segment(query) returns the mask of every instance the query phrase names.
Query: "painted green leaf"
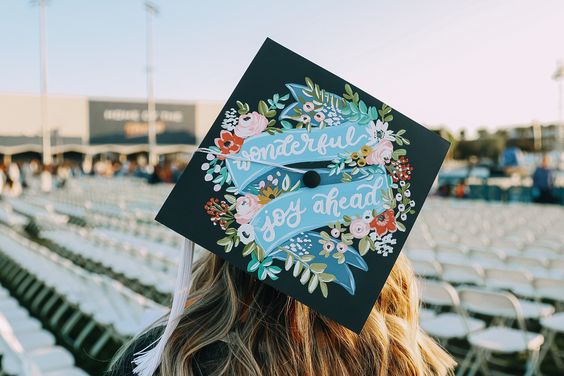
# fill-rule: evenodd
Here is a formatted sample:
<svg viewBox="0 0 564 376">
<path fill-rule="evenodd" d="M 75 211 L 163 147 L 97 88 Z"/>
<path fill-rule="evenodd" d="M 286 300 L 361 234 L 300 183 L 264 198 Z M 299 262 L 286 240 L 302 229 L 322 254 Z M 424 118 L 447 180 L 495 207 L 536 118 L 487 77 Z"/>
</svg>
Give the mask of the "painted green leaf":
<svg viewBox="0 0 564 376">
<path fill-rule="evenodd" d="M 311 272 L 309 268 L 305 268 L 300 279 L 300 283 L 303 285 L 305 285 L 308 281 L 311 275 Z"/>
<path fill-rule="evenodd" d="M 224 250 L 227 254 L 228 253 L 232 250 L 233 246 L 233 241 L 232 243 L 231 239 L 229 243 L 225 245 Z"/>
<path fill-rule="evenodd" d="M 285 269 L 287 272 L 291 268 L 293 264 L 294 258 L 292 254 L 288 253 L 287 256 L 285 263 Z"/>
<path fill-rule="evenodd" d="M 307 262 L 313 261 L 312 260 L 316 257 L 313 255 L 305 255 L 301 257 L 302 261 Z"/>
<path fill-rule="evenodd" d="M 227 194 L 223 197 L 231 204 L 237 203 L 236 202 L 236 197 L 232 195 Z"/>
<path fill-rule="evenodd" d="M 220 239 L 215 242 L 219 245 L 224 246 L 231 242 L 231 238 L 229 237 L 225 237 Z"/>
<path fill-rule="evenodd" d="M 258 110 L 261 115 L 266 116 L 266 114 L 268 111 L 268 107 L 266 103 L 262 100 L 260 100 L 258 106 Z"/>
<path fill-rule="evenodd" d="M 332 274 L 328 273 L 321 273 L 317 275 L 321 282 L 331 282 L 335 280 L 336 278 L 336 276 Z"/>
<path fill-rule="evenodd" d="M 309 293 L 313 293 L 317 287 L 319 282 L 318 278 L 315 274 L 310 280 L 308 286 L 308 291 Z"/>
<path fill-rule="evenodd" d="M 292 124 L 288 121 L 287 120 L 283 120 L 282 119 L 281 124 L 284 129 L 291 129 L 293 128 Z"/>
<path fill-rule="evenodd" d="M 401 232 L 405 232 L 406 230 L 405 226 L 400 222 L 398 222 L 396 223 L 398 230 L 400 230 Z"/>
<path fill-rule="evenodd" d="M 327 265 L 323 263 L 312 263 L 310 266 L 310 268 L 313 272 L 318 273 L 322 273 L 327 267 Z"/>
<path fill-rule="evenodd" d="M 367 237 L 365 237 L 361 239 L 359 243 L 359 252 L 361 256 L 364 256 L 368 251 L 370 247 Z"/>
<path fill-rule="evenodd" d="M 325 282 L 321 281 L 320 280 L 319 284 L 323 297 L 326 298 L 328 297 L 328 291 L 327 284 Z"/>
<path fill-rule="evenodd" d="M 312 80 L 308 77 L 305 77 L 305 80 L 306 84 L 311 91 L 314 87 L 314 84 Z"/>
<path fill-rule="evenodd" d="M 247 256 L 252 253 L 255 249 L 256 244 L 255 242 L 251 242 L 244 246 L 242 254 L 244 256 Z"/>
<path fill-rule="evenodd" d="M 293 272 L 293 276 L 296 277 L 299 275 L 303 267 L 302 263 L 298 261 L 297 261 L 294 266 Z"/>
</svg>

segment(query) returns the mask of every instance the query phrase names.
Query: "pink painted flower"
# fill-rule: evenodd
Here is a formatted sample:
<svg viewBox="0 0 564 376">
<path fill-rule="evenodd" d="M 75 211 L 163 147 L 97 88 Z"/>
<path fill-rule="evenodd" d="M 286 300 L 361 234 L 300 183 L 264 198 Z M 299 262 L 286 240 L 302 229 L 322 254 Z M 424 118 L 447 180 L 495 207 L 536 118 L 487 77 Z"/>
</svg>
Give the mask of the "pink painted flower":
<svg viewBox="0 0 564 376">
<path fill-rule="evenodd" d="M 246 138 L 252 136 L 258 135 L 266 129 L 268 122 L 267 118 L 255 111 L 255 112 L 244 114 L 239 117 L 239 121 L 237 125 L 234 130 L 234 133 L 238 136 L 242 138 Z"/>
<path fill-rule="evenodd" d="M 237 223 L 241 224 L 245 224 L 249 223 L 256 213 L 260 210 L 262 206 L 259 202 L 257 197 L 251 194 L 245 194 L 244 196 L 237 198 L 236 203 L 236 213 L 234 216 Z"/>
<path fill-rule="evenodd" d="M 302 107 L 305 112 L 311 112 L 314 108 L 314 106 L 312 102 L 307 102 L 305 103 L 304 103 L 303 107 Z"/>
<path fill-rule="evenodd" d="M 372 165 L 383 165 L 390 161 L 392 155 L 393 149 L 393 145 L 391 141 L 384 139 L 377 144 L 366 158 L 367 164 Z"/>
<path fill-rule="evenodd" d="M 354 238 L 359 239 L 363 238 L 364 237 L 369 234 L 370 229 L 370 225 L 360 218 L 352 220 L 352 221 L 349 228 L 350 233 L 352 234 Z"/>
</svg>

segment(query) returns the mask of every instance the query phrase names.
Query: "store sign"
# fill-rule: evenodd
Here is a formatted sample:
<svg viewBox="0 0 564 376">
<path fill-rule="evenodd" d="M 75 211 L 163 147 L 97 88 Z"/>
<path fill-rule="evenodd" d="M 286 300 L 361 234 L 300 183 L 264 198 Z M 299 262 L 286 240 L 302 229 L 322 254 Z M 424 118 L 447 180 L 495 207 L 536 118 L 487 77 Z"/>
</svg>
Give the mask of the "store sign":
<svg viewBox="0 0 564 376">
<path fill-rule="evenodd" d="M 146 103 L 140 102 L 115 102 L 90 100 L 89 105 L 89 132 L 91 144 L 125 144 L 148 143 L 149 114 Z M 193 144 L 195 140 L 195 105 L 185 104 L 157 103 L 154 120 L 157 137 L 157 143 L 168 144 Z"/>
</svg>

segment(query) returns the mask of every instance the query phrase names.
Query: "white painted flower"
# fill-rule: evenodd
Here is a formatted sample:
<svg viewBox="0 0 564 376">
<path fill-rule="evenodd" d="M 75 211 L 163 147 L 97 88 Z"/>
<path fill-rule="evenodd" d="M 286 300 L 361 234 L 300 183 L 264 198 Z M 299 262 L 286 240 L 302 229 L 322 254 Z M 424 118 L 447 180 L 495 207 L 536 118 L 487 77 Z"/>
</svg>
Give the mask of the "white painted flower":
<svg viewBox="0 0 564 376">
<path fill-rule="evenodd" d="M 378 118 L 375 125 L 376 129 L 379 133 L 381 139 L 386 139 L 391 141 L 395 141 L 395 137 L 393 135 L 393 131 L 388 129 L 388 125 L 389 126 L 387 122 L 383 122 L 379 119 Z"/>
<path fill-rule="evenodd" d="M 400 216 L 401 220 L 404 221 L 407 219 L 407 215 L 404 213 L 403 212 Z"/>
<path fill-rule="evenodd" d="M 406 190 L 404 193 L 405 197 L 410 197 L 411 195 L 411 194 L 410 190 Z"/>
<path fill-rule="evenodd" d="M 340 231 L 339 229 L 335 228 L 334 227 L 331 231 L 331 235 L 335 238 L 338 238 L 339 237 L 341 232 Z"/>
<path fill-rule="evenodd" d="M 253 226 L 250 224 L 242 224 L 237 231 L 238 236 L 241 242 L 246 245 L 254 241 L 255 239 L 255 235 Z"/>
<path fill-rule="evenodd" d="M 402 199 L 402 195 L 399 193 L 397 193 L 395 197 L 396 199 L 396 201 L 401 201 Z"/>
<path fill-rule="evenodd" d="M 217 173 L 219 173 L 221 169 L 220 165 L 216 165 L 214 168 L 214 172 Z"/>
<path fill-rule="evenodd" d="M 215 184 L 213 188 L 213 190 L 217 192 L 218 191 L 221 189 L 221 185 L 217 184 Z"/>
<path fill-rule="evenodd" d="M 398 206 L 398 210 L 401 212 L 405 211 L 405 205 L 403 204 L 399 204 Z"/>
<path fill-rule="evenodd" d="M 279 182 L 278 179 L 274 179 L 273 181 L 272 179 L 272 184 L 274 185 L 278 185 Z"/>
<path fill-rule="evenodd" d="M 214 158 L 215 160 L 215 156 L 213 154 L 209 153 L 206 155 L 206 159 L 209 161 L 213 160 Z"/>
<path fill-rule="evenodd" d="M 206 174 L 204 178 L 205 181 L 211 181 L 213 178 L 214 177 L 210 174 Z"/>
<path fill-rule="evenodd" d="M 303 115 L 300 117 L 300 121 L 304 123 L 305 124 L 306 124 L 310 123 L 311 119 L 311 117 L 307 115 Z"/>
<path fill-rule="evenodd" d="M 401 180 L 399 183 L 401 187 L 405 186 L 406 182 L 405 184 L 405 181 Z"/>
<path fill-rule="evenodd" d="M 362 219 L 367 223 L 371 223 L 374 218 L 372 211 L 373 210 L 367 210 L 363 212 Z"/>
<path fill-rule="evenodd" d="M 415 201 L 411 200 L 409 203 L 409 204 L 411 207 L 415 207 Z"/>
<path fill-rule="evenodd" d="M 204 170 L 204 171 L 209 169 L 210 167 L 209 163 L 204 163 L 201 165 L 201 169 Z"/>
</svg>

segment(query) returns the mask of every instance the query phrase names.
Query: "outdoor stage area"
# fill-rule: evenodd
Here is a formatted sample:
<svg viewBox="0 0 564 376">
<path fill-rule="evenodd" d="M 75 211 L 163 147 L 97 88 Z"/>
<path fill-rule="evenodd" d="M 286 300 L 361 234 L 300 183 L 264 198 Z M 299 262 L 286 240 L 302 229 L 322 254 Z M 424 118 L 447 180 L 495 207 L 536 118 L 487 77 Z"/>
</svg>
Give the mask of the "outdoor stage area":
<svg viewBox="0 0 564 376">
<path fill-rule="evenodd" d="M 81 177 L 69 180 L 65 187 L 46 194 L 39 190 L 38 182 L 34 181 L 22 197 L 0 199 L 0 333 L 1 375 L 22 375 L 27 366 L 39 370 L 39 374 L 55 376 L 100 375 L 118 348 L 129 338 L 166 313 L 174 283 L 183 238 L 152 220 L 171 188 L 170 184 L 147 185 L 142 179 L 122 178 Z M 422 303 L 421 327 L 441 342 L 458 360 L 464 373 L 491 374 L 494 370 L 517 375 L 531 373 L 549 375 L 564 375 L 564 360 L 559 359 L 559 348 L 564 349 L 564 207 L 514 203 L 428 198 L 404 249 L 419 277 Z M 197 248 L 196 258 L 206 251 Z"/>
</svg>

